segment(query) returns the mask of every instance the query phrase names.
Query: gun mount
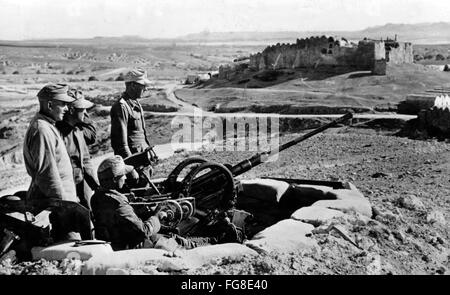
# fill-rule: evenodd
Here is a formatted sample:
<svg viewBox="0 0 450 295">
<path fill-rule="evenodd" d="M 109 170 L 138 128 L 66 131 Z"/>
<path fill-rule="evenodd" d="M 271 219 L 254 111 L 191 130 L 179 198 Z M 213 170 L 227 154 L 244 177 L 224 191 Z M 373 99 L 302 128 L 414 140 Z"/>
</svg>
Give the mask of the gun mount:
<svg viewBox="0 0 450 295">
<path fill-rule="evenodd" d="M 198 218 L 202 224 L 210 224 L 219 216 L 224 216 L 225 212 L 229 212 L 233 210 L 240 187 L 236 177 L 267 161 L 272 156 L 332 127 L 345 122 L 353 117 L 353 113 L 348 113 L 343 116 L 306 134 L 280 145 L 275 149 L 256 154 L 250 158 L 244 160 L 233 166 L 210 162 L 203 158 L 198 156 L 187 158 L 176 166 L 166 179 L 158 183 L 153 182 L 147 178 L 149 185 L 145 187 L 131 189 L 129 196 L 130 204 L 143 213 L 154 212 L 158 206 L 167 212 L 167 218 L 161 221 L 163 228 L 174 229 L 182 222 L 192 217 Z M 151 159 L 144 159 L 151 156 L 148 150 L 125 159 L 125 163 L 136 167 L 137 163 L 150 163 Z M 187 171 L 184 177 L 180 178 L 183 171 Z M 234 213 L 230 213 L 230 220 Z"/>
</svg>

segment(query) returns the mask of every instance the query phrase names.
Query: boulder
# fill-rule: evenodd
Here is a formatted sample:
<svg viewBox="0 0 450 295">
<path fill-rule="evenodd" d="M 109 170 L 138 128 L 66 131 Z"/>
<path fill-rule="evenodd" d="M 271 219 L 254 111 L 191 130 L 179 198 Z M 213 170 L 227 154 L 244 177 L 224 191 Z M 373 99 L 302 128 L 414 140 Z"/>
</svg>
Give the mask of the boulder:
<svg viewBox="0 0 450 295">
<path fill-rule="evenodd" d="M 444 215 L 442 212 L 438 211 L 435 210 L 427 214 L 426 219 L 428 223 L 432 224 L 437 223 L 441 225 L 446 225 L 446 223 L 447 223 Z"/>
<path fill-rule="evenodd" d="M 292 252 L 304 249 L 309 249 L 317 246 L 316 241 L 308 236 L 311 234 L 315 226 L 292 219 L 285 219 L 269 227 L 258 233 L 250 240 L 243 243 L 247 246 L 259 252 L 264 253 L 275 251 L 280 252 Z"/>
<path fill-rule="evenodd" d="M 329 200 L 322 200 L 315 202 L 312 206 L 326 207 L 327 208 L 334 209 L 345 212 L 356 212 L 368 217 L 372 217 L 372 208 L 370 203 L 368 199 L 364 197 L 362 193 L 355 188 L 351 189 L 340 189 L 332 190 L 326 194 L 330 197 Z"/>
<path fill-rule="evenodd" d="M 92 257 L 100 255 L 107 255 L 113 253 L 112 247 L 108 244 L 95 244 L 91 245 L 75 246 L 75 242 L 66 242 L 64 243 L 57 244 L 47 247 L 33 247 L 31 250 L 33 260 L 45 259 L 48 260 L 62 260 L 66 258 L 74 258 L 83 261 L 90 259 Z"/>
<path fill-rule="evenodd" d="M 291 218 L 307 223 L 317 226 L 331 222 L 331 220 L 337 217 L 342 217 L 346 215 L 343 212 L 336 210 L 318 206 L 310 206 L 308 207 L 304 207 L 299 209 L 292 214 Z"/>
<path fill-rule="evenodd" d="M 397 204 L 402 207 L 411 210 L 418 210 L 420 211 L 425 209 L 425 207 L 421 200 L 419 198 L 414 195 L 405 195 L 407 196 L 403 196 L 398 199 L 397 200 Z"/>
</svg>

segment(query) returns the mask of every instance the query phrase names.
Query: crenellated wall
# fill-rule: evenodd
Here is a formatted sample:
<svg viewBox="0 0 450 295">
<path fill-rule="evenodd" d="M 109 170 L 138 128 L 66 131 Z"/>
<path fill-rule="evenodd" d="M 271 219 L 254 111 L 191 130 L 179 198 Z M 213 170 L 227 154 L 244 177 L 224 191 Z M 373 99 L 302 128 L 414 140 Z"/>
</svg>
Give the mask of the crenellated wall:
<svg viewBox="0 0 450 295">
<path fill-rule="evenodd" d="M 392 64 L 413 63 L 414 60 L 413 55 L 413 47 L 411 43 L 400 43 L 396 42 L 392 44 L 390 42 L 386 42 L 386 61 L 390 64 Z"/>
<path fill-rule="evenodd" d="M 257 71 L 269 69 L 315 68 L 319 66 L 348 67 L 357 70 L 370 70 L 375 74 L 386 75 L 386 64 L 413 63 L 413 49 L 411 43 L 402 43 L 392 40 L 380 41 L 382 40 L 366 40 L 359 41 L 357 45 L 349 43 L 343 38 L 339 40 L 332 37 L 312 37 L 304 39 L 297 39 L 296 43 L 292 44 L 277 44 L 266 47 L 262 52 L 251 55 L 248 64 L 248 68 L 253 71 Z M 221 66 L 219 77 L 228 79 L 233 76 L 232 71 L 234 70 L 232 66 Z"/>
</svg>

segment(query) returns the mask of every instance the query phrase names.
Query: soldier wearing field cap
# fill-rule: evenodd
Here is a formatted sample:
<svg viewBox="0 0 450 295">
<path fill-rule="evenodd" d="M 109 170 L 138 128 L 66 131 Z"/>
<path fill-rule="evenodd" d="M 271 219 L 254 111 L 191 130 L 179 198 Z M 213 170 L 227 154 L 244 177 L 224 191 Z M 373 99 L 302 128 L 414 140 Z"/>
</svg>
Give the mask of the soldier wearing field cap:
<svg viewBox="0 0 450 295">
<path fill-rule="evenodd" d="M 138 216 L 129 202 L 128 198 L 123 194 L 126 175 L 133 171 L 133 166 L 126 165 L 120 156 L 116 155 L 104 160 L 98 168 L 97 172 L 100 183 L 100 187 L 91 198 L 91 205 L 94 221 L 95 235 L 97 239 L 109 241 L 114 250 L 120 250 L 145 247 L 146 248 L 160 248 L 172 251 L 178 248 L 190 249 L 201 246 L 220 243 L 243 242 L 234 238 L 237 234 L 234 228 L 225 227 L 215 228 L 216 232 L 207 237 L 183 237 L 177 234 L 171 233 L 160 233 L 161 225 L 160 221 L 167 217 L 167 213 L 156 209 L 152 216 L 147 216 L 142 219 Z"/>
<path fill-rule="evenodd" d="M 91 158 L 88 145 L 95 143 L 96 137 L 96 129 L 93 122 L 88 119 L 87 110 L 94 106 L 93 102 L 87 101 L 81 91 L 74 89 L 70 89 L 67 94 L 75 99 L 69 107 L 69 111 L 65 113 L 63 120 L 56 122 L 56 126 L 61 133 L 64 141 L 72 164 L 74 180 L 76 187 L 77 196 L 80 198 L 80 203 L 87 208 L 89 208 L 89 200 L 92 195 L 94 190 L 98 187 L 98 182 L 91 162 Z"/>
<path fill-rule="evenodd" d="M 138 100 L 142 97 L 146 89 L 150 84 L 145 70 L 135 69 L 128 72 L 125 76 L 125 81 L 126 89 L 121 98 L 116 102 L 112 106 L 110 114 L 111 118 L 111 142 L 114 153 L 125 158 L 133 154 L 144 151 L 150 144 L 146 133 L 142 107 Z"/>
<path fill-rule="evenodd" d="M 121 156 L 115 155 L 104 160 L 99 166 L 97 172 L 100 183 L 100 187 L 91 198 L 90 202 L 94 219 L 95 235 L 97 239 L 109 241 L 114 250 L 119 250 L 135 248 L 145 240 L 155 236 L 160 231 L 160 224 L 158 216 L 152 216 L 143 221 L 138 217 L 129 203 L 127 197 L 121 193 L 124 187 L 126 176 L 134 170 L 133 166 L 126 165 Z"/>
<path fill-rule="evenodd" d="M 115 154 L 120 156 L 124 159 L 132 155 L 143 151 L 151 146 L 145 130 L 144 112 L 140 103 L 138 100 L 142 98 L 146 89 L 150 84 L 145 70 L 137 68 L 130 71 L 124 77 L 126 89 L 118 101 L 113 104 L 110 111 L 111 123 L 111 144 Z M 137 180 L 138 176 L 136 172 L 132 172 L 131 178 Z"/>
<path fill-rule="evenodd" d="M 68 105 L 76 100 L 68 95 L 67 96 L 68 86 L 64 84 L 48 84 L 41 89 L 37 95 L 39 102 L 39 111 L 32 120 L 28 128 L 25 136 L 23 150 L 24 160 L 27 172 L 31 177 L 31 183 L 27 195 L 27 199 L 49 199 L 53 198 L 63 200 L 78 202 L 70 159 L 63 140 L 58 130 L 55 125 L 56 121 L 61 121 L 68 110 Z"/>
</svg>

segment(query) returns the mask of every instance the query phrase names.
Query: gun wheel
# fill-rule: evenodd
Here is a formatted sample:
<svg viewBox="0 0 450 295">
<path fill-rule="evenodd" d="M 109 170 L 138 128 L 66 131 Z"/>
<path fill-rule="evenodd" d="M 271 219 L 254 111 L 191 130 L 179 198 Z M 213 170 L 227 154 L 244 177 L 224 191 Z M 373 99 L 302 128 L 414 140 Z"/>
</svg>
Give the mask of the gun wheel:
<svg viewBox="0 0 450 295">
<path fill-rule="evenodd" d="M 168 192 L 175 192 L 180 189 L 179 188 L 177 184 L 177 182 L 178 178 L 183 170 L 187 167 L 193 165 L 197 165 L 196 168 L 200 164 L 207 162 L 204 158 L 200 157 L 191 157 L 184 160 L 175 167 L 169 175 L 166 182 L 166 188 Z"/>
<path fill-rule="evenodd" d="M 196 168 L 190 171 L 188 175 L 182 180 L 182 187 L 185 187 L 183 194 L 187 197 L 195 197 L 196 208 L 204 211 L 218 209 L 226 209 L 234 205 L 236 193 L 235 192 L 234 179 L 229 169 L 225 166 L 221 164 L 209 162 L 201 164 Z M 213 174 L 212 177 L 205 176 Z"/>
</svg>

